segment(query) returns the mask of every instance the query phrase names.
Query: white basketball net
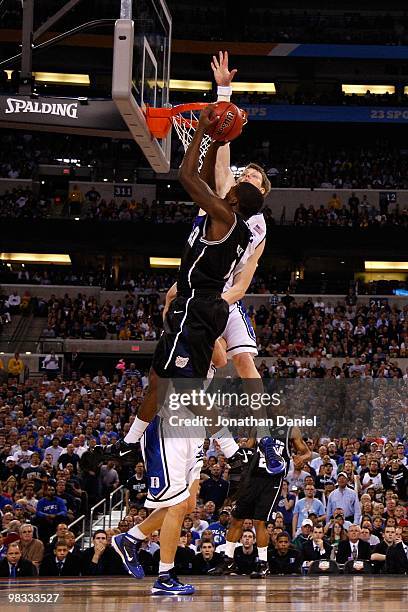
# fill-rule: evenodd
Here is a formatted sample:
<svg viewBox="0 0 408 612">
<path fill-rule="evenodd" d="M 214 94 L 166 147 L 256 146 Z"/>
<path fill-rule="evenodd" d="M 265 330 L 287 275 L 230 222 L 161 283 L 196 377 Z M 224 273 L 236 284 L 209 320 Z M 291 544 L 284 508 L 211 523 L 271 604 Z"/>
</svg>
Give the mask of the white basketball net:
<svg viewBox="0 0 408 612">
<path fill-rule="evenodd" d="M 172 117 L 173 125 L 183 145 L 185 152 L 192 141 L 195 131 L 195 129 L 199 119 L 199 111 L 189 110 L 177 114 Z M 205 156 L 212 141 L 211 137 L 205 133 L 200 145 L 199 166 L 199 170 L 201 169 Z"/>
</svg>

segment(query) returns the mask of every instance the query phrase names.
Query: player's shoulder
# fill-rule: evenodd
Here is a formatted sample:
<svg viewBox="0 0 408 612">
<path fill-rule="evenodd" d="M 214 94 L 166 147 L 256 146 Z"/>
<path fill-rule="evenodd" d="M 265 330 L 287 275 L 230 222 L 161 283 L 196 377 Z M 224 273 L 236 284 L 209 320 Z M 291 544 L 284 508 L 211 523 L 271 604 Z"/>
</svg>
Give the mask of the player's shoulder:
<svg viewBox="0 0 408 612">
<path fill-rule="evenodd" d="M 261 212 L 251 216 L 248 220 L 248 224 L 252 231 L 253 230 L 254 230 L 259 233 L 262 232 L 266 232 L 266 224 L 264 214 Z"/>
</svg>

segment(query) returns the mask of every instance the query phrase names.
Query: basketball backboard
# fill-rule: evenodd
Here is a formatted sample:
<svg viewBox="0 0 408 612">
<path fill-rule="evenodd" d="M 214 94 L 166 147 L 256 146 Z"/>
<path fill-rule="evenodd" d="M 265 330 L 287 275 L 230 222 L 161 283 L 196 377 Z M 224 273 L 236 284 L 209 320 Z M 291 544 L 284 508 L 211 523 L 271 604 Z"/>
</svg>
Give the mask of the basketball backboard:
<svg viewBox="0 0 408 612">
<path fill-rule="evenodd" d="M 115 25 L 112 85 L 112 97 L 117 107 L 135 140 L 139 145 L 154 170 L 159 173 L 166 173 L 170 170 L 171 132 L 163 139 L 153 138 L 145 121 L 145 110 L 147 106 L 155 108 L 169 106 L 170 56 L 172 23 L 170 13 L 164 0 L 121 0 L 121 14 Z"/>
</svg>

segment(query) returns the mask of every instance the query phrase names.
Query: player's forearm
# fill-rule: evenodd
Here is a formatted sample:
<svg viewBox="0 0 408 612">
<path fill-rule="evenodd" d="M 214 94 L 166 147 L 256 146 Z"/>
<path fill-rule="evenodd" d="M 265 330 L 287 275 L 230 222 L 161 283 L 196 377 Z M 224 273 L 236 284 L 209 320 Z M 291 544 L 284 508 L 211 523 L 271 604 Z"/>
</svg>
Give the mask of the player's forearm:
<svg viewBox="0 0 408 612">
<path fill-rule="evenodd" d="M 166 295 L 164 308 L 163 313 L 163 319 L 164 319 L 166 315 L 170 305 L 172 301 L 176 296 L 177 292 L 177 283 L 174 283 L 167 292 Z"/>
<path fill-rule="evenodd" d="M 245 296 L 245 289 L 243 288 L 238 284 L 237 285 L 232 287 L 222 294 L 222 298 L 230 305 L 234 304 L 236 302 L 241 299 Z"/>
<path fill-rule="evenodd" d="M 200 149 L 200 145 L 204 135 L 204 128 L 198 124 L 193 138 L 185 154 L 179 170 L 178 177 L 181 183 L 187 188 L 193 178 L 199 174 L 198 168 Z"/>
<path fill-rule="evenodd" d="M 200 176 L 202 180 L 206 182 L 214 191 L 217 191 L 216 176 L 216 160 L 218 160 L 218 151 L 223 148 L 219 142 L 213 142 L 210 146 L 205 156 L 202 167 L 200 172 Z"/>
</svg>

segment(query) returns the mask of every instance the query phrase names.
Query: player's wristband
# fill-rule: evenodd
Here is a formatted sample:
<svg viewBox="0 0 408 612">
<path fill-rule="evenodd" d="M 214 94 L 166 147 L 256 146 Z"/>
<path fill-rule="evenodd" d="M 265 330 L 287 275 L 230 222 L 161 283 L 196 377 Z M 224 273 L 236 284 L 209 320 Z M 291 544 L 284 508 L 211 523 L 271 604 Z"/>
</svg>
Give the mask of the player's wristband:
<svg viewBox="0 0 408 612">
<path fill-rule="evenodd" d="M 217 100 L 220 101 L 230 101 L 230 98 L 232 94 L 232 87 L 230 86 L 218 86 L 217 89 Z"/>
</svg>

